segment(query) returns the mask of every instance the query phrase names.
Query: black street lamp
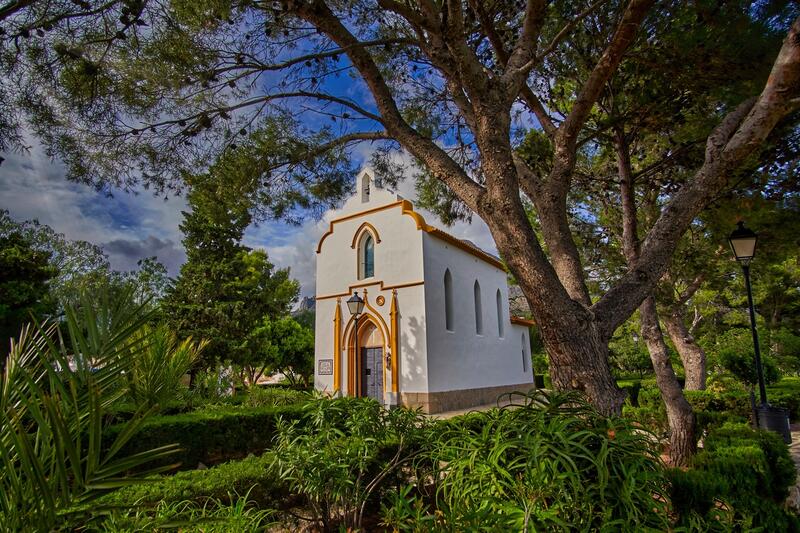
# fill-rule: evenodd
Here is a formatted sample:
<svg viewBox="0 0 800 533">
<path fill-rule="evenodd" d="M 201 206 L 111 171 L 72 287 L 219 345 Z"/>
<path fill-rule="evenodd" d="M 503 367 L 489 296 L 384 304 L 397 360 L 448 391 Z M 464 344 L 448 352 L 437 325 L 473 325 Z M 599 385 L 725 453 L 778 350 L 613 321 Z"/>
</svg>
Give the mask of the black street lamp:
<svg viewBox="0 0 800 533">
<path fill-rule="evenodd" d="M 355 362 L 360 357 L 358 344 L 359 340 L 358 327 L 359 316 L 362 312 L 365 304 L 364 300 L 358 296 L 357 290 L 352 297 L 347 300 L 347 306 L 351 314 L 354 318 L 354 342 Z M 358 382 L 358 391 L 357 395 L 360 395 L 360 376 Z M 358 368 L 358 364 L 356 364 L 356 368 Z"/>
<path fill-rule="evenodd" d="M 744 226 L 744 222 L 739 220 L 737 229 L 732 232 L 729 238 L 730 245 L 736 259 L 742 266 L 745 280 L 748 302 L 751 331 L 753 339 L 761 406 L 768 405 L 759 344 L 754 309 L 750 279 L 750 263 L 754 257 L 757 241 L 757 234 Z"/>
<path fill-rule="evenodd" d="M 747 294 L 751 332 L 753 340 L 755 361 L 760 397 L 760 405 L 756 410 L 756 423 L 759 428 L 763 424 L 764 428 L 781 433 L 787 443 L 791 443 L 791 436 L 789 426 L 788 412 L 783 409 L 770 406 L 767 400 L 766 390 L 755 316 L 750 277 L 750 264 L 755 254 L 758 237 L 756 233 L 744 226 L 744 221 L 738 221 L 738 226 L 729 237 L 729 243 L 736 259 L 741 265 L 743 270 Z"/>
</svg>

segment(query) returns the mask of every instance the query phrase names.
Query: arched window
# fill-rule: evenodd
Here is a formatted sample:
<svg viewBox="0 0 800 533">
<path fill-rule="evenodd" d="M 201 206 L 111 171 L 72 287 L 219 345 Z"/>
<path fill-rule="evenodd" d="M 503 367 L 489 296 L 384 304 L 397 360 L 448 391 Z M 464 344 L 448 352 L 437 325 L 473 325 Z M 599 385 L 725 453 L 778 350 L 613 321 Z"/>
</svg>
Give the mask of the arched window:
<svg viewBox="0 0 800 533">
<path fill-rule="evenodd" d="M 483 334 L 482 306 L 481 301 L 481 294 L 479 282 L 476 279 L 474 286 L 474 296 L 475 318 L 476 333 L 479 335 Z"/>
<path fill-rule="evenodd" d="M 504 335 L 504 320 L 503 313 L 502 296 L 499 288 L 496 293 L 496 305 L 497 317 L 498 335 L 501 339 Z"/>
<path fill-rule="evenodd" d="M 362 179 L 361 188 L 361 200 L 363 204 L 369 202 L 370 196 L 370 179 L 368 174 L 365 174 Z"/>
<path fill-rule="evenodd" d="M 358 251 L 359 255 L 358 276 L 359 279 L 369 278 L 374 276 L 374 241 L 372 235 L 367 231 L 365 231 L 360 241 Z"/>
<path fill-rule="evenodd" d="M 527 352 L 525 335 L 524 332 L 521 336 L 521 348 L 523 369 L 526 374 L 528 371 L 529 357 Z"/>
<path fill-rule="evenodd" d="M 454 331 L 454 317 L 453 300 L 452 277 L 449 269 L 447 269 L 444 276 L 445 310 L 445 323 L 447 331 Z"/>
</svg>

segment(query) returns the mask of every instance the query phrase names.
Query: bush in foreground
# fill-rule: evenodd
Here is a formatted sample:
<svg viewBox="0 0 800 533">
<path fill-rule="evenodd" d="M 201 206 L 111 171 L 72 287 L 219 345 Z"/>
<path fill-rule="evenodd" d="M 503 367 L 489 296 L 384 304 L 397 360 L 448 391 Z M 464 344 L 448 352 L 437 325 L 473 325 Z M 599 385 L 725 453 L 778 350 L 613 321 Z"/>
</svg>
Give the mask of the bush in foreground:
<svg viewBox="0 0 800 533">
<path fill-rule="evenodd" d="M 180 463 L 182 468 L 194 468 L 200 463 L 210 465 L 236 458 L 244 457 L 249 453 L 261 454 L 272 445 L 272 441 L 276 433 L 277 419 L 298 420 L 302 414 L 302 407 L 298 405 L 286 405 L 278 407 L 265 407 L 251 408 L 223 406 L 170 416 L 155 416 L 146 421 L 124 448 L 124 453 L 129 454 L 170 444 L 177 443 L 181 449 L 178 453 L 170 456 L 168 462 Z M 111 426 L 104 434 L 104 441 L 111 442 L 121 430 L 121 426 Z"/>
<path fill-rule="evenodd" d="M 800 518 L 784 510 L 783 504 L 795 480 L 796 470 L 786 446 L 779 435 L 768 431 L 754 430 L 745 424 L 727 423 L 720 427 L 712 429 L 705 441 L 705 448 L 695 457 L 695 468 L 689 471 L 671 470 L 668 474 L 671 484 L 671 497 L 679 525 L 686 527 L 700 518 L 709 529 L 723 531 L 756 529 L 762 531 L 800 531 Z"/>
<path fill-rule="evenodd" d="M 190 501 L 203 505 L 211 501 L 226 505 L 232 505 L 236 499 L 231 496 L 248 494 L 248 500 L 264 508 L 277 508 L 281 499 L 287 496 L 287 487 L 279 481 L 269 467 L 275 458 L 268 452 L 263 455 L 227 462 L 205 470 L 195 470 L 180 472 L 171 476 L 163 476 L 155 480 L 124 488 L 101 498 L 97 503 L 100 508 L 118 507 L 132 504 L 145 507 L 151 507 L 161 502 L 170 504 L 183 501 Z"/>
<path fill-rule="evenodd" d="M 359 530 L 363 527 L 367 501 L 372 500 L 376 507 L 386 487 L 396 485 L 403 479 L 403 470 L 428 441 L 433 423 L 418 412 L 405 409 L 386 410 L 373 400 L 349 398 L 327 399 L 319 398 L 307 404 L 304 423 L 280 421 L 275 447 L 272 451 L 274 471 L 293 492 L 304 497 L 311 514 L 308 518 L 326 531 L 339 529 Z"/>
<path fill-rule="evenodd" d="M 383 514 L 385 525 L 400 530 L 416 530 L 422 522 L 427 530 L 583 531 L 601 529 L 666 529 L 668 525 L 664 491 L 665 479 L 650 434 L 634 428 L 623 419 L 603 417 L 574 394 L 547 394 L 537 392 L 527 396 L 519 396 L 514 406 L 474 414 L 443 424 L 436 439 L 417 463 L 421 468 L 414 477 L 427 483 L 401 489 L 400 497 L 388 497 Z"/>
<path fill-rule="evenodd" d="M 96 531 L 117 533 L 130 532 L 174 530 L 184 532 L 213 533 L 242 533 L 261 532 L 275 523 L 273 510 L 258 508 L 249 498 L 249 493 L 243 496 L 231 497 L 232 503 L 226 503 L 219 500 L 209 500 L 202 504 L 189 500 L 174 502 L 162 502 L 151 508 L 139 508 L 132 512 L 112 513 L 104 517 L 96 526 Z"/>
</svg>

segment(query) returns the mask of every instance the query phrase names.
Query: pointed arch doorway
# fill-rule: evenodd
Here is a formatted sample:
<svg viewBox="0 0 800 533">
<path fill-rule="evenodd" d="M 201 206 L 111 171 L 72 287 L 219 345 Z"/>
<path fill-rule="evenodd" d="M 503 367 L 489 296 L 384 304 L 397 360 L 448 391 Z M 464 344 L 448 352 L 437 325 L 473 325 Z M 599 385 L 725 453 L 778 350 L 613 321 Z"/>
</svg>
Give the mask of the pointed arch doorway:
<svg viewBox="0 0 800 533">
<path fill-rule="evenodd" d="M 358 333 L 352 327 L 348 337 L 348 392 L 350 396 L 375 398 L 379 402 L 384 403 L 384 388 L 385 378 L 384 355 L 386 351 L 386 338 L 381 328 L 369 314 L 364 314 L 359 318 Z M 358 337 L 359 353 L 356 357 L 355 348 L 356 333 Z"/>
</svg>

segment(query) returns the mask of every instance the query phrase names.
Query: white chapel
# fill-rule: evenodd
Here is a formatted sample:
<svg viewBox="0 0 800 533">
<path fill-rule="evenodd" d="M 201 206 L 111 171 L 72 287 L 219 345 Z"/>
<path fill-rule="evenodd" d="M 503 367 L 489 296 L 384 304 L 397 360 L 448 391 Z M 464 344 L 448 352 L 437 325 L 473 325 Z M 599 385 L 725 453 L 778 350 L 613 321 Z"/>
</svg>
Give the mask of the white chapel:
<svg viewBox="0 0 800 533">
<path fill-rule="evenodd" d="M 331 220 L 317 247 L 315 350 L 315 387 L 327 393 L 371 397 L 388 406 L 420 407 L 427 414 L 492 403 L 504 392 L 528 391 L 533 385 L 528 338 L 530 321 L 509 315 L 507 276 L 501 261 L 473 245 L 427 224 L 410 202 L 389 190 L 375 187 L 372 173 L 366 168 L 357 177 L 358 191 Z M 365 301 L 356 326 L 346 301 L 356 294 Z"/>
</svg>

